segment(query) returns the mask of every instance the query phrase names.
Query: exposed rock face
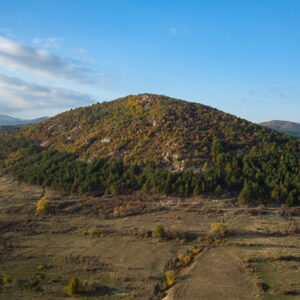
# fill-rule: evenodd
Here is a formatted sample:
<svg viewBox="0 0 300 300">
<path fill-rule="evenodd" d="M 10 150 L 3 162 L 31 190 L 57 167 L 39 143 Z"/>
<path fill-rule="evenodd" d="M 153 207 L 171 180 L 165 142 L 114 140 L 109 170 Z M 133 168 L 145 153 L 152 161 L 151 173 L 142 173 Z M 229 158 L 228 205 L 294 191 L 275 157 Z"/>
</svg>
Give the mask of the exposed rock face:
<svg viewBox="0 0 300 300">
<path fill-rule="evenodd" d="M 112 139 L 108 137 L 101 139 L 101 143 L 111 143 L 112 141 Z"/>
<path fill-rule="evenodd" d="M 45 141 L 41 143 L 40 146 L 40 147 L 45 148 L 49 145 L 49 141 Z"/>
</svg>

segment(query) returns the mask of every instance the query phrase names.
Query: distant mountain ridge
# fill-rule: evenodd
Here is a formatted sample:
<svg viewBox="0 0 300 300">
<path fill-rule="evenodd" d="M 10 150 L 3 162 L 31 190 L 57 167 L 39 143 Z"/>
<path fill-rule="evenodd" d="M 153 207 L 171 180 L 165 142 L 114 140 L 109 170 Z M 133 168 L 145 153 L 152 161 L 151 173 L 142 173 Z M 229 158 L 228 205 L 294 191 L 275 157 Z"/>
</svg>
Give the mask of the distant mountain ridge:
<svg viewBox="0 0 300 300">
<path fill-rule="evenodd" d="M 294 122 L 278 120 L 274 120 L 270 121 L 261 123 L 261 125 L 278 131 L 284 133 L 296 136 L 296 137 L 300 137 L 300 124 Z"/>
<path fill-rule="evenodd" d="M 28 120 L 12 117 L 8 115 L 0 115 L 0 126 L 7 126 L 18 125 L 31 124 L 35 124 L 43 121 L 47 119 L 49 118 L 47 117 L 42 117 L 34 119 L 30 119 Z"/>
</svg>

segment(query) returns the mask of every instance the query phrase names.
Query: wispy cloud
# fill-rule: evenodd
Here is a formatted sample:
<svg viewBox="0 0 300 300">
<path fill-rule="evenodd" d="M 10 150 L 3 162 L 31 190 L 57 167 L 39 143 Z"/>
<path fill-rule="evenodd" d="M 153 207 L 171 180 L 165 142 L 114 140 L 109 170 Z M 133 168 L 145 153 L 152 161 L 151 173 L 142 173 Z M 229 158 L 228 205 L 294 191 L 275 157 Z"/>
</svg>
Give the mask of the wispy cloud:
<svg viewBox="0 0 300 300">
<path fill-rule="evenodd" d="M 171 35 L 176 35 L 177 33 L 177 29 L 174 27 L 169 29 L 171 30 L 169 31 Z"/>
<path fill-rule="evenodd" d="M 294 93 L 296 88 L 293 86 L 284 87 L 276 86 L 268 86 L 263 88 L 257 89 L 253 88 L 249 88 L 247 91 L 248 96 L 250 96 L 268 98 L 274 99 L 279 97 L 282 98 L 288 98 L 292 96 L 293 96 Z"/>
<path fill-rule="evenodd" d="M 169 31 L 170 35 L 175 36 L 184 36 L 189 34 L 190 33 L 190 29 L 188 28 L 179 28 L 173 27 L 169 29 Z"/>
<path fill-rule="evenodd" d="M 64 57 L 52 54 L 46 50 L 22 45 L 6 38 L 0 36 L 0 64 L 6 68 L 11 70 L 18 69 L 24 70 L 36 73 L 40 75 L 56 78 L 61 78 L 82 84 L 99 84 L 98 76 L 96 72 L 77 61 L 73 61 Z"/>
<path fill-rule="evenodd" d="M 4 27 L 0 27 L 0 34 L 10 38 L 13 38 L 14 36 L 14 35 L 13 31 L 9 28 Z"/>
<path fill-rule="evenodd" d="M 252 96 L 257 96 L 258 93 L 257 92 L 255 89 L 249 88 L 251 89 L 248 89 L 247 93 Z"/>
<path fill-rule="evenodd" d="M 3 75 L 0 74 L 0 107 L 2 112 L 12 112 L 31 109 L 40 109 L 49 108 L 64 109 L 76 106 L 88 105 L 89 104 L 94 103 L 94 98 L 90 95 L 78 92 L 73 90 L 61 88 L 38 84 L 26 82 L 20 78 Z"/>
<path fill-rule="evenodd" d="M 37 38 L 33 39 L 33 43 L 36 47 L 37 46 L 49 49 L 51 48 L 58 49 L 60 48 L 60 44 L 59 44 L 62 40 L 62 38 L 52 37 L 48 37 L 50 38 Z"/>
</svg>

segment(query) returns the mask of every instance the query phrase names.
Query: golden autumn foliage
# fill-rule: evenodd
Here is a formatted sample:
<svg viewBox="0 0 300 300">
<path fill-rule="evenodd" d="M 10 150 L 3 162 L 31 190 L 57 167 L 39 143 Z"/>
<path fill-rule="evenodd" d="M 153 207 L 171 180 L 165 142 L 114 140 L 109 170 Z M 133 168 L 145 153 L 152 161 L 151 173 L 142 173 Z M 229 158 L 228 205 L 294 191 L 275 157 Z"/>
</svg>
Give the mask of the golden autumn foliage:
<svg viewBox="0 0 300 300">
<path fill-rule="evenodd" d="M 173 285 L 175 282 L 176 278 L 175 271 L 171 270 L 170 270 L 166 272 L 165 275 L 166 282 L 169 287 Z"/>
<path fill-rule="evenodd" d="M 215 238 L 219 238 L 223 237 L 227 234 L 228 230 L 226 225 L 224 223 L 218 222 L 217 223 L 213 223 L 211 224 L 209 234 Z"/>
<path fill-rule="evenodd" d="M 37 204 L 36 213 L 37 216 L 42 215 L 46 215 L 50 213 L 50 204 L 49 199 L 48 201 L 46 197 L 42 197 L 38 202 Z"/>
</svg>

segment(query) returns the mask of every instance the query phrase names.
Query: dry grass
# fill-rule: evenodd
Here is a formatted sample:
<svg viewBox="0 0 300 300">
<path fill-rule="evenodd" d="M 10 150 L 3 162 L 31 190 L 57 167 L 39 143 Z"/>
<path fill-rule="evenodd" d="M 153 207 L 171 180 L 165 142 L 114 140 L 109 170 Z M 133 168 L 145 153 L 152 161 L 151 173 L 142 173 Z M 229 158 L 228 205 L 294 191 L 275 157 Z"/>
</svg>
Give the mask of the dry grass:
<svg viewBox="0 0 300 300">
<path fill-rule="evenodd" d="M 300 217 L 295 213 L 296 209 L 283 213 L 281 207 L 268 207 L 266 214 L 263 207 L 257 208 L 262 213 L 250 213 L 235 205 L 235 199 L 187 198 L 158 197 L 154 199 L 139 194 L 95 197 L 84 195 L 68 195 L 12 181 L 8 176 L 1 176 L 0 181 L 0 281 L 1 290 L 0 299 L 68 299 L 66 287 L 72 277 L 77 277 L 80 282 L 79 298 L 96 299 L 146 299 L 163 298 L 163 282 L 168 286 L 167 295 L 172 299 L 251 299 L 259 294 L 262 299 L 288 299 L 300 289 L 299 234 Z M 220 223 L 221 217 L 231 232 L 225 239 L 216 238 L 213 244 L 206 239 L 212 223 Z M 35 211 L 38 200 L 45 196 L 51 203 L 51 215 L 35 216 Z M 152 230 L 159 224 L 163 224 L 165 237 L 163 240 L 152 239 Z M 175 279 L 171 275 L 167 284 L 166 271 L 175 271 Z M 6 273 L 11 276 L 12 282 L 4 282 L 3 277 Z"/>
</svg>

